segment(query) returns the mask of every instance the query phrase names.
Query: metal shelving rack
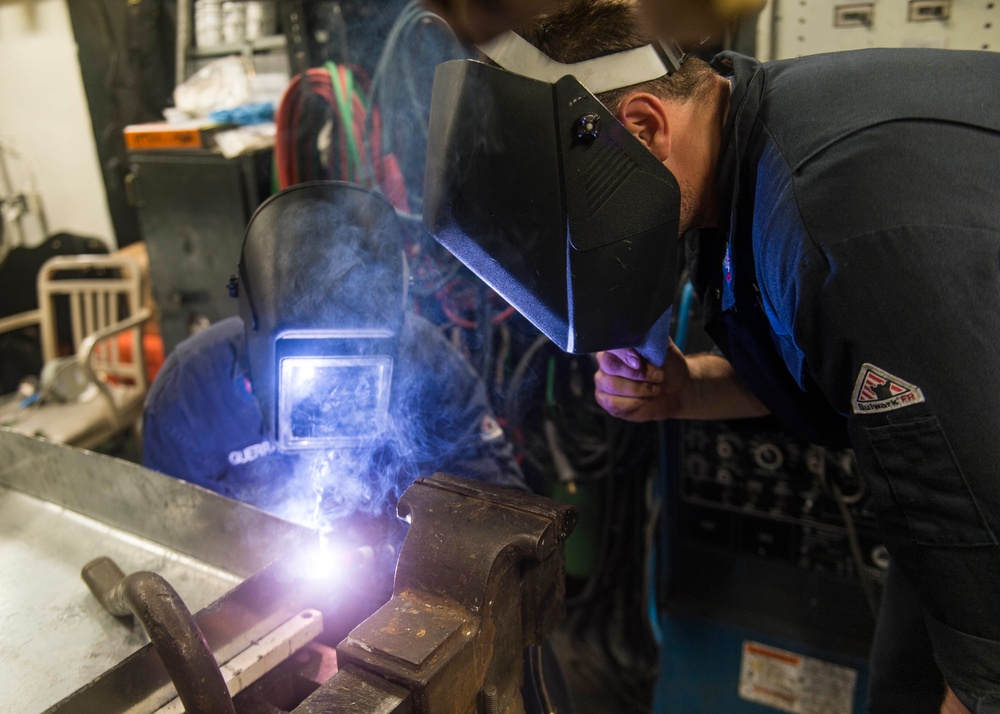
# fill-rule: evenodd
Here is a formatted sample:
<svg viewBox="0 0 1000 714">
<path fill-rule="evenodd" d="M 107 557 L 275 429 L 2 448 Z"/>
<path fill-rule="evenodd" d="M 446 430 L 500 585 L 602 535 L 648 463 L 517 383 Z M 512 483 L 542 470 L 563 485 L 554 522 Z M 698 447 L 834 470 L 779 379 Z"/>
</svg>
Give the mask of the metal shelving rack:
<svg viewBox="0 0 1000 714">
<path fill-rule="evenodd" d="M 234 43 L 228 43 L 213 45 L 207 47 L 197 46 L 194 41 L 194 0 L 180 0 L 177 5 L 176 62 L 175 83 L 179 84 L 186 80 L 193 72 L 192 68 L 197 62 L 230 55 L 239 55 L 252 60 L 262 55 L 283 54 L 289 50 L 289 37 L 287 33 L 267 35 Z M 294 11 L 288 14 L 284 1 L 272 0 L 285 21 L 290 20 L 289 27 L 297 32 L 297 16 Z"/>
</svg>

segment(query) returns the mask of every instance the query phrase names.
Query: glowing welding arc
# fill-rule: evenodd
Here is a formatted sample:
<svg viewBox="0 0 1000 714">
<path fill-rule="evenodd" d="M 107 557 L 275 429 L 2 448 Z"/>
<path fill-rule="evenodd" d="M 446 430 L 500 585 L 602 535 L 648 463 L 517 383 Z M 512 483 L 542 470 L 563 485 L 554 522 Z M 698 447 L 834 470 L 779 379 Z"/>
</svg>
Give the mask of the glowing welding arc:
<svg viewBox="0 0 1000 714">
<path fill-rule="evenodd" d="M 391 544 L 384 544 L 377 547 L 369 545 L 351 548 L 343 548 L 331 547 L 325 533 L 321 535 L 320 544 L 314 552 L 310 553 L 306 561 L 309 565 L 305 569 L 306 575 L 311 579 L 318 579 L 339 580 L 349 573 L 369 566 L 376 560 L 376 556 L 383 554 L 391 558 L 395 555 L 395 550 Z"/>
</svg>

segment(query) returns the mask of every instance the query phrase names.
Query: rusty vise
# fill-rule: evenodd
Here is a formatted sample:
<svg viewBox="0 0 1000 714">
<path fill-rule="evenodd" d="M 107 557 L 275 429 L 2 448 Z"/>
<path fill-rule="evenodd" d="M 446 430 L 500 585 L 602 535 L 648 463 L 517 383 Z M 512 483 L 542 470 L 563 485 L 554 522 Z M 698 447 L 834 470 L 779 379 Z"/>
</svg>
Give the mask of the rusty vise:
<svg viewBox="0 0 1000 714">
<path fill-rule="evenodd" d="M 399 500 L 398 514 L 411 523 L 397 565 L 392 599 L 348 634 L 336 649 L 340 671 L 293 711 L 297 714 L 517 714 L 524 711 L 522 696 L 525 648 L 539 645 L 561 620 L 565 607 L 564 542 L 575 526 L 576 514 L 572 506 L 534 495 L 453 476 L 440 474 L 415 481 Z"/>
</svg>

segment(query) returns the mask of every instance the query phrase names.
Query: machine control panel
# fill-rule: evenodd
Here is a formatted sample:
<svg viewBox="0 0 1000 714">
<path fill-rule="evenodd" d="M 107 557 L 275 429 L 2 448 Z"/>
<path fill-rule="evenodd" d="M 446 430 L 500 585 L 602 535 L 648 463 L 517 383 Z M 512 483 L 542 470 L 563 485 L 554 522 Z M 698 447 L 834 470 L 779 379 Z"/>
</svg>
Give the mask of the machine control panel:
<svg viewBox="0 0 1000 714">
<path fill-rule="evenodd" d="M 851 450 L 834 450 L 797 441 L 779 428 L 756 424 L 748 428 L 720 422 L 685 422 L 680 435 L 680 473 L 677 481 L 683 537 L 708 546 L 790 564 L 798 568 L 850 579 L 857 579 L 857 568 L 849 539 L 845 513 L 849 516 L 858 536 L 860 554 L 868 572 L 878 581 L 887 566 L 887 555 L 878 538 L 868 492 L 859 473 Z"/>
</svg>

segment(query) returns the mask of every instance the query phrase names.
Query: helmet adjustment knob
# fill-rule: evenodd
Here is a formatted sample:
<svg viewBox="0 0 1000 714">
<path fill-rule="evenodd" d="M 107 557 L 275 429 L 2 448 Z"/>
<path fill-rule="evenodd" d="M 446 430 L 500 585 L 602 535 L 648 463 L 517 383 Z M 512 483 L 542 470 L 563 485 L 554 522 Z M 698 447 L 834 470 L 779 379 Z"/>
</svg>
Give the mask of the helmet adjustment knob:
<svg viewBox="0 0 1000 714">
<path fill-rule="evenodd" d="M 600 132 L 600 115 L 593 113 L 586 113 L 577 118 L 574 124 L 574 132 L 576 137 L 582 140 L 591 141 L 597 138 Z"/>
</svg>

